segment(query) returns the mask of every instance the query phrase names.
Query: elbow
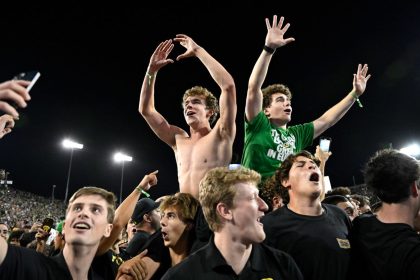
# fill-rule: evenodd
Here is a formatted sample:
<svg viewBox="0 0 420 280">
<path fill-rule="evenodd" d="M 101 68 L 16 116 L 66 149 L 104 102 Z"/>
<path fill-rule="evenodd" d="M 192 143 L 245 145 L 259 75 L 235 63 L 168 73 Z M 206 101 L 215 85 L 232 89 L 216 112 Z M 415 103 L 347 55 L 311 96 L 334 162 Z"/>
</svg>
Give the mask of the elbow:
<svg viewBox="0 0 420 280">
<path fill-rule="evenodd" d="M 223 85 L 222 90 L 222 91 L 229 92 L 235 92 L 236 89 L 235 84 L 233 80 L 229 81 Z"/>
</svg>

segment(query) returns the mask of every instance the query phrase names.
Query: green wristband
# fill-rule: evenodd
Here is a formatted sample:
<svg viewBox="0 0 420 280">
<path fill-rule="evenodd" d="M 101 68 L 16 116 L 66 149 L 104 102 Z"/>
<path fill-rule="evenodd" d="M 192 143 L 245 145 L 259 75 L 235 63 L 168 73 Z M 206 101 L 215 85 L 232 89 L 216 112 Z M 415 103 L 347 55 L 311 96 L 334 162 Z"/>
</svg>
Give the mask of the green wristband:
<svg viewBox="0 0 420 280">
<path fill-rule="evenodd" d="M 356 101 L 357 102 L 359 107 L 362 108 L 363 108 L 363 106 L 359 98 L 360 97 L 355 94 L 357 93 L 352 92 L 351 95 Z"/>
</svg>

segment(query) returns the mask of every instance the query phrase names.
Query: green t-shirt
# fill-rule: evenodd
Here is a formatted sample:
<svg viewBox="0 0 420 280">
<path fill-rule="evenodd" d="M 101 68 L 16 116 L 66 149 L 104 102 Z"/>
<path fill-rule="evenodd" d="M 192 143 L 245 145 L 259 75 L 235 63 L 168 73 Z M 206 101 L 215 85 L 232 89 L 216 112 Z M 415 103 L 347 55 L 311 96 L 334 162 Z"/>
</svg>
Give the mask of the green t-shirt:
<svg viewBox="0 0 420 280">
<path fill-rule="evenodd" d="M 252 169 L 260 173 L 263 180 L 273 175 L 276 170 L 284 160 L 288 156 L 304 149 L 312 144 L 314 132 L 314 127 L 312 122 L 301 125 L 297 125 L 286 128 L 288 129 L 277 128 L 271 124 L 269 120 L 262 111 L 250 122 L 245 121 L 245 134 L 244 147 L 241 164 L 245 167 Z"/>
</svg>

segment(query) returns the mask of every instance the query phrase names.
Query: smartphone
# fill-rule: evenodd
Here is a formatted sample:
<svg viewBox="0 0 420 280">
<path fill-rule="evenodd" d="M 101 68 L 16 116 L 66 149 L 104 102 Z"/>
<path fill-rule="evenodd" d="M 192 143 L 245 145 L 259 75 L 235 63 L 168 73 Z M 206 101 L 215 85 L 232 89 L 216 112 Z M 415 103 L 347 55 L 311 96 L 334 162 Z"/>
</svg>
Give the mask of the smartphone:
<svg viewBox="0 0 420 280">
<path fill-rule="evenodd" d="M 39 78 L 41 74 L 37 71 L 30 71 L 26 72 L 23 72 L 18 74 L 14 76 L 13 80 L 21 80 L 30 81 L 30 83 L 26 88 L 28 92 L 30 91 Z"/>
<path fill-rule="evenodd" d="M 45 218 L 43 221 L 41 228 L 45 231 L 48 232 L 50 232 L 53 226 L 54 222 L 54 220 L 50 218 Z"/>
<path fill-rule="evenodd" d="M 320 149 L 324 152 L 329 152 L 330 148 L 331 138 L 329 137 L 321 137 L 320 140 L 320 144 L 319 142 Z"/>
</svg>

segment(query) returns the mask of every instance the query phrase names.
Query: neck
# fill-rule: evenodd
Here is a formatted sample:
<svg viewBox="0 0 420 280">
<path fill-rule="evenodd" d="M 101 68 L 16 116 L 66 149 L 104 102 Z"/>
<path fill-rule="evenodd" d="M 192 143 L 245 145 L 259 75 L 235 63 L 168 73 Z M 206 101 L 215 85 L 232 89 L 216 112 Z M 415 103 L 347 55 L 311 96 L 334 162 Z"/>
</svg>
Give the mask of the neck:
<svg viewBox="0 0 420 280">
<path fill-rule="evenodd" d="M 298 199 L 300 200 L 290 198 L 290 201 L 288 205 L 287 203 L 287 208 L 296 213 L 301 215 L 314 216 L 318 216 L 322 215 L 323 211 L 324 211 L 321 204 L 319 197 L 315 200 L 307 199 Z"/>
<path fill-rule="evenodd" d="M 402 223 L 410 225 L 412 227 L 414 227 L 414 219 L 418 211 L 414 207 L 414 206 L 410 204 L 408 200 L 401 203 L 393 203 L 389 204 L 384 202 L 380 210 L 378 211 L 377 216 L 378 220 L 384 223 Z"/>
<path fill-rule="evenodd" d="M 191 138 L 200 138 L 208 134 L 211 130 L 211 128 L 209 124 L 205 126 L 199 126 L 193 127 L 195 126 L 190 126 L 190 132 Z"/>
<path fill-rule="evenodd" d="M 274 119 L 270 119 L 270 123 L 274 126 L 278 128 L 287 129 L 287 125 L 289 123 L 282 120 Z"/>
<path fill-rule="evenodd" d="M 88 273 L 92 262 L 97 250 L 98 245 L 94 246 L 78 245 L 65 244 L 63 251 L 63 255 L 69 270 L 71 274 L 73 279 L 82 280 L 88 279 Z"/>
<path fill-rule="evenodd" d="M 215 245 L 228 264 L 229 264 L 238 276 L 245 266 L 249 258 L 252 251 L 252 244 L 245 244 L 233 234 L 230 234 L 226 228 L 222 228 L 221 232 L 214 232 L 214 241 Z"/>
<path fill-rule="evenodd" d="M 171 265 L 172 267 L 176 265 L 186 258 L 189 254 L 189 252 L 188 248 L 184 247 L 185 248 L 178 248 L 181 246 L 176 246 L 178 247 L 170 247 L 169 249 L 171 260 Z"/>
</svg>

